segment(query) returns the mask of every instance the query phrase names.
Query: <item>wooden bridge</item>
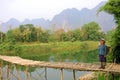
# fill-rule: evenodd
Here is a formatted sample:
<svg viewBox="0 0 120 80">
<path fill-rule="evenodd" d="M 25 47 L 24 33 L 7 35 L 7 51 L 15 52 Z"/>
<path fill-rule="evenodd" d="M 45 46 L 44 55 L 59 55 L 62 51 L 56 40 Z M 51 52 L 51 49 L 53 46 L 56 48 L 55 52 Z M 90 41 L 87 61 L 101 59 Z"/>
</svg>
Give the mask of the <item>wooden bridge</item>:
<svg viewBox="0 0 120 80">
<path fill-rule="evenodd" d="M 25 59 L 15 56 L 4 56 L 0 55 L 0 59 L 2 64 L 2 61 L 9 62 L 7 63 L 18 65 L 25 66 L 26 68 L 25 73 L 26 71 L 26 80 L 30 80 L 28 78 L 28 68 L 31 67 L 36 67 L 45 68 L 45 74 L 46 80 L 47 80 L 47 68 L 51 68 L 60 69 L 61 75 L 61 80 L 63 80 L 63 69 L 68 69 L 73 70 L 73 80 L 76 80 L 75 71 L 87 71 L 102 72 L 117 74 L 120 74 L 120 66 L 119 64 L 107 63 L 107 65 L 105 69 L 99 69 L 100 64 L 99 66 L 99 64 L 85 63 L 76 63 L 60 62 L 53 62 L 37 61 L 29 60 Z M 20 80 L 19 74 L 17 79 Z M 2 70 L 1 68 L 0 74 L 2 74 Z M 9 72 L 9 66 L 8 68 L 8 74 Z"/>
</svg>

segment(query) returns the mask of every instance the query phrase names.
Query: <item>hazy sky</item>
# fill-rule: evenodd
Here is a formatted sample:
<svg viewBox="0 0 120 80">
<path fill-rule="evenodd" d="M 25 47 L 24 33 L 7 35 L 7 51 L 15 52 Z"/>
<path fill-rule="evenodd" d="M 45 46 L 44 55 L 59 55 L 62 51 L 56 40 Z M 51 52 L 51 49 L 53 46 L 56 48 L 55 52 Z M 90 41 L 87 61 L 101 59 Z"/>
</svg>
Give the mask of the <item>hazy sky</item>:
<svg viewBox="0 0 120 80">
<path fill-rule="evenodd" d="M 30 19 L 41 18 L 50 19 L 50 21 L 53 17 L 54 16 L 57 14 L 58 14 L 65 9 L 70 8 L 76 8 L 80 10 L 85 7 L 86 8 L 92 9 L 93 8 L 101 2 L 104 1 L 109 1 L 107 0 L 0 0 L 0 23 L 1 21 L 4 22 L 10 19 L 11 18 L 15 18 L 21 21 L 22 21 L 27 18 Z"/>
</svg>

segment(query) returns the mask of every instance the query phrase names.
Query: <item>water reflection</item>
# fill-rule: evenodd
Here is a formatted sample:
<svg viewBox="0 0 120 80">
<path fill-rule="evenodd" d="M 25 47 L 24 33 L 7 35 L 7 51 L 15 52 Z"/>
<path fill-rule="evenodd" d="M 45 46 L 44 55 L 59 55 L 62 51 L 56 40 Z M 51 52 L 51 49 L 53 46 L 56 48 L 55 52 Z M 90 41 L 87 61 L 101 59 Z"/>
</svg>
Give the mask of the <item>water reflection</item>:
<svg viewBox="0 0 120 80">
<path fill-rule="evenodd" d="M 19 66 L 19 67 L 16 71 L 15 67 L 10 69 L 9 75 L 8 76 L 7 70 L 8 66 L 6 65 L 7 66 L 3 67 L 3 71 L 2 76 L 3 76 L 2 80 L 18 80 L 19 77 L 20 79 L 21 80 L 26 80 L 26 77 L 25 67 Z M 29 68 L 28 77 L 28 79 L 27 80 L 46 80 L 45 75 L 45 68 L 36 68 L 32 69 L 34 68 Z M 59 69 L 47 68 L 47 80 L 60 80 L 60 74 L 61 76 L 60 71 Z M 64 80 L 73 80 L 73 74 L 72 70 L 67 70 L 66 68 L 63 72 L 64 76 Z M 83 75 L 88 73 L 89 72 L 81 71 L 76 71 L 76 76 L 77 80 L 78 80 L 79 77 Z"/>
<path fill-rule="evenodd" d="M 65 53 L 48 54 L 40 54 L 42 55 L 34 54 L 28 55 L 28 53 L 22 55 L 21 57 L 28 59 L 37 60 L 43 61 L 56 62 L 71 62 L 75 63 L 82 62 L 86 63 L 84 62 L 90 63 L 98 61 L 97 57 L 98 53 L 97 55 L 97 50 L 95 50 L 91 51 L 85 52 L 79 51 L 68 53 L 65 52 Z M 22 80 L 26 80 L 26 67 L 21 66 L 17 66 L 17 70 L 14 66 L 15 65 L 9 65 L 11 67 L 9 78 L 10 79 L 7 79 L 6 75 L 7 76 L 8 76 L 7 71 L 8 66 L 7 67 L 8 63 L 7 65 L 4 61 L 3 73 L 4 72 L 2 75 L 3 75 L 3 79 L 2 80 L 18 80 L 18 78 L 20 78 Z M 34 68 L 30 67 L 28 71 L 29 71 L 28 74 L 28 80 L 46 80 L 45 77 L 45 68 L 38 68 L 40 67 Z M 58 69 L 47 68 L 47 79 L 50 80 L 60 80 L 60 70 Z M 64 76 L 64 80 L 73 80 L 73 74 L 72 70 L 66 70 L 66 68 L 63 72 Z M 78 80 L 79 76 L 81 76 L 89 72 L 80 71 L 76 71 L 76 76 L 77 80 Z M 19 73 L 19 77 L 18 76 Z M 25 56 L 26 55 L 28 56 Z"/>
<path fill-rule="evenodd" d="M 56 62 L 80 62 L 89 63 L 98 62 L 98 56 L 97 58 L 98 54 L 98 50 L 94 49 L 96 50 L 84 51 L 77 51 L 69 52 L 57 53 L 53 53 L 39 54 L 40 53 L 32 54 L 28 55 L 28 53 L 24 53 L 21 57 L 28 59 L 37 60 L 43 61 Z"/>
</svg>

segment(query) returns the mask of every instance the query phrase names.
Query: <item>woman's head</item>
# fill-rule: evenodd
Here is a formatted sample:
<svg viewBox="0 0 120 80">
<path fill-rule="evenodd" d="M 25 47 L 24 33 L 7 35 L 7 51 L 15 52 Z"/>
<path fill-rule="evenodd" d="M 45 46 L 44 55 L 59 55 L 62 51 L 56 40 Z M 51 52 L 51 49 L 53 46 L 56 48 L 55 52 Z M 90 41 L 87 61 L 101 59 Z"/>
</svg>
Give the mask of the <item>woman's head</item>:
<svg viewBox="0 0 120 80">
<path fill-rule="evenodd" d="M 99 43 L 100 41 L 100 45 L 104 45 L 105 44 L 105 40 L 104 39 L 100 39 Z"/>
</svg>

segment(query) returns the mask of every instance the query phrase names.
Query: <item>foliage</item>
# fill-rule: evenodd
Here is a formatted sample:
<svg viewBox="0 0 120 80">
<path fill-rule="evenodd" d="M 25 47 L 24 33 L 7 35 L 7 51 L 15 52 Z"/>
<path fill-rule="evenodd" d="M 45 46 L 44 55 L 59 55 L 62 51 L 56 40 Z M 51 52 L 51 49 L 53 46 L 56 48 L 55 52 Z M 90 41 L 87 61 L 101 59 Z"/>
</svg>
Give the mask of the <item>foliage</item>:
<svg viewBox="0 0 120 80">
<path fill-rule="evenodd" d="M 79 41 L 75 42 L 60 42 L 52 43 L 54 42 L 50 43 L 39 43 L 41 44 L 35 43 L 33 45 L 33 43 L 25 45 L 26 44 L 22 45 L 21 44 L 22 50 L 23 48 L 22 54 L 18 55 L 24 58 L 36 60 L 48 61 L 50 60 L 59 61 L 63 61 L 61 62 L 68 60 L 66 61 L 71 61 L 69 62 L 76 60 L 74 61 L 85 62 L 98 62 L 98 58 L 96 56 L 98 55 L 97 51 L 96 47 L 97 49 L 97 46 L 98 42 L 88 41 L 82 42 L 78 42 Z M 87 44 L 87 46 L 88 44 L 87 49 L 80 46 L 84 44 Z M 91 45 L 92 43 L 92 47 Z"/>
<path fill-rule="evenodd" d="M 104 6 L 100 8 L 99 13 L 101 11 L 105 11 L 113 15 L 114 15 L 114 17 L 116 21 L 117 25 L 120 21 L 120 0 L 109 0 Z"/>
<path fill-rule="evenodd" d="M 5 39 L 6 41 L 5 42 L 9 45 L 6 46 L 7 50 L 12 51 L 14 48 L 15 42 L 16 42 L 14 37 L 13 34 L 12 30 L 9 30 L 6 34 Z"/>
<path fill-rule="evenodd" d="M 115 31 L 115 29 L 111 29 L 113 30 L 108 31 L 105 37 L 108 42 L 111 42 L 112 41 L 112 37 Z"/>
<path fill-rule="evenodd" d="M 111 14 L 113 14 L 117 24 L 117 26 L 111 40 L 112 41 L 111 44 L 112 48 L 112 52 L 111 52 L 113 55 L 112 54 L 113 58 L 112 56 L 113 61 L 117 62 L 115 63 L 120 63 L 120 0 L 110 0 L 102 7 L 101 7 L 99 11 L 105 11 Z"/>
<path fill-rule="evenodd" d="M 54 60 L 57 61 L 66 61 L 64 60 L 69 59 L 69 61 L 77 60 L 78 61 L 89 62 L 87 61 L 92 62 L 97 62 L 98 60 L 98 58 L 96 56 L 98 55 L 97 51 L 96 47 L 97 49 L 97 46 L 98 42 L 90 41 L 85 41 L 81 42 L 77 41 L 75 42 L 60 42 L 44 43 L 21 43 L 23 44 L 19 43 L 20 44 L 16 43 L 19 45 L 14 45 L 14 47 L 13 51 L 10 52 L 12 53 L 7 52 L 6 54 L 5 50 L 6 52 L 6 48 L 4 48 L 4 50 L 0 52 L 0 54 L 9 55 L 13 55 L 17 56 L 16 55 L 24 58 L 36 60 L 40 60 L 44 61 L 43 60 L 47 61 L 52 58 L 50 57 L 53 56 L 54 56 Z M 82 46 L 80 45 L 84 45 L 84 49 Z M 1 45 L 2 46 L 5 44 Z M 87 47 L 86 45 L 87 43 Z M 92 43 L 92 47 L 91 45 Z"/>
<path fill-rule="evenodd" d="M 10 42 L 8 41 L 24 42 L 39 42 L 44 43 L 53 42 L 57 41 L 57 42 L 61 41 L 65 42 L 63 41 L 73 41 L 71 42 L 78 41 L 89 40 L 93 40 L 95 41 L 102 37 L 105 37 L 104 32 L 102 32 L 100 26 L 95 22 L 90 22 L 90 23 L 83 25 L 81 29 L 69 30 L 65 31 L 64 29 L 58 29 L 53 31 L 51 30 L 44 30 L 40 28 L 42 27 L 37 27 L 31 24 L 28 24 L 20 25 L 19 28 L 14 29 L 10 30 L 5 34 L 5 38 L 4 38 L 7 43 L 7 41 Z"/>
<path fill-rule="evenodd" d="M 11 53 L 13 53 L 14 50 L 14 53 L 16 53 L 16 55 L 20 54 L 21 51 L 22 51 L 21 47 L 19 45 L 16 44 L 16 40 L 13 33 L 13 30 L 9 30 L 7 33 L 6 32 L 5 41 L 1 43 L 0 46 L 1 51 L 2 53 L 7 52 L 8 55 L 12 55 Z M 13 54 L 13 55 L 15 55 Z"/>
<path fill-rule="evenodd" d="M 4 40 L 5 34 L 2 32 L 0 32 L 0 42 L 2 43 Z"/>
<path fill-rule="evenodd" d="M 97 72 L 97 73 L 95 73 L 95 76 L 97 76 L 97 80 L 106 80 L 106 76 L 108 78 L 108 80 L 120 80 L 120 76 L 119 75 L 115 75 L 115 74 L 109 73 L 109 74 L 106 73 L 106 74 L 105 73 Z M 108 77 L 107 76 L 108 76 Z M 114 77 L 113 76 L 114 76 Z M 114 79 L 113 79 L 114 78 Z M 95 79 L 96 80 L 96 79 Z"/>
<path fill-rule="evenodd" d="M 92 23 L 85 24 L 82 28 L 82 34 L 83 40 L 97 40 L 104 36 L 104 35 L 99 26 L 96 22 L 90 22 Z"/>
<path fill-rule="evenodd" d="M 96 80 L 106 80 L 105 75 L 104 73 L 97 73 L 98 75 L 98 79 Z"/>
<path fill-rule="evenodd" d="M 21 56 L 23 48 L 22 50 L 22 47 L 19 45 L 15 45 L 14 47 L 14 51 L 15 55 L 20 56 Z"/>
<path fill-rule="evenodd" d="M 48 42 L 49 34 L 49 32 L 47 31 L 43 31 L 45 32 L 41 32 L 41 34 L 36 37 L 38 37 L 38 41 L 41 42 L 46 43 L 44 42 Z"/>
</svg>

